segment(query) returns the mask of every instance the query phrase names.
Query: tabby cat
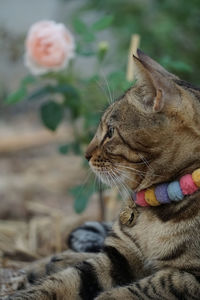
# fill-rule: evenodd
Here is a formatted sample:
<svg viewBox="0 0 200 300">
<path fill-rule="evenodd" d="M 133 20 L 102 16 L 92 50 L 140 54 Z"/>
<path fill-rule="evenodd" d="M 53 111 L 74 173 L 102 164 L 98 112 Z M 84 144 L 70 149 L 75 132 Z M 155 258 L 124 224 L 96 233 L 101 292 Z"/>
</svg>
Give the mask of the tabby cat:
<svg viewBox="0 0 200 300">
<path fill-rule="evenodd" d="M 49 275 L 38 284 L 29 289 L 10 296 L 9 300 L 56 300 L 96 299 L 100 300 L 123 299 L 169 299 L 200 299 L 200 192 L 196 187 L 191 194 L 160 205 L 151 195 L 141 206 L 135 204 L 134 199 L 130 197 L 124 201 L 122 210 L 105 240 L 103 249 L 98 253 L 86 253 L 66 252 L 53 258 L 46 268 Z M 120 189 L 124 187 L 136 192 L 150 191 L 161 183 L 177 181 L 186 174 L 191 174 L 200 167 L 200 89 L 193 86 L 170 73 L 157 63 L 140 51 L 138 51 L 138 58 L 133 57 L 136 82 L 122 97 L 109 106 L 102 117 L 97 131 L 86 152 L 86 156 L 93 171 L 105 182 L 109 184 L 115 183 Z M 43 272 L 41 267 L 39 274 Z"/>
</svg>

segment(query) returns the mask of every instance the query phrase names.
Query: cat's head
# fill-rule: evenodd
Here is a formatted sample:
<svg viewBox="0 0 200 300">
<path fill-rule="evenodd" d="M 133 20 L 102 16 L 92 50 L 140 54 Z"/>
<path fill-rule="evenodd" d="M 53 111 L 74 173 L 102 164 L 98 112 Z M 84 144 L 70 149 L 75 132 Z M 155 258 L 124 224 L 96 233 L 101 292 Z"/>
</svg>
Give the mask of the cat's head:
<svg viewBox="0 0 200 300">
<path fill-rule="evenodd" d="M 149 187 L 157 183 L 168 181 L 178 176 L 191 169 L 191 171 L 196 167 L 200 167 L 200 107 L 198 99 L 199 95 L 199 91 L 164 69 L 164 68 L 140 51 L 138 51 L 138 58 L 133 57 L 134 63 L 134 71 L 136 79 L 135 85 L 131 88 L 119 99 L 109 106 L 102 117 L 96 133 L 86 152 L 86 157 L 89 161 L 92 170 L 105 182 L 109 184 L 114 184 L 114 182 L 119 186 L 127 186 L 132 189 L 138 191 Z"/>
</svg>

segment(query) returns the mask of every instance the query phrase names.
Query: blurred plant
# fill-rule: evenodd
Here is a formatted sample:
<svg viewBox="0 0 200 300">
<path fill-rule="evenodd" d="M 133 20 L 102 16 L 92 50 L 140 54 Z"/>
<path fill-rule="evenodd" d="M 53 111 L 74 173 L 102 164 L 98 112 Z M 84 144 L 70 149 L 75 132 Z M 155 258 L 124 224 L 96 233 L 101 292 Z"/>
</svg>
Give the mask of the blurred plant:
<svg viewBox="0 0 200 300">
<path fill-rule="evenodd" d="M 89 26 L 79 18 L 73 19 L 73 28 L 75 32 L 76 48 L 76 55 L 75 59 L 75 45 L 74 38 L 67 28 L 62 24 L 57 24 L 52 21 L 42 21 L 35 24 L 30 28 L 26 41 L 26 47 L 25 62 L 32 74 L 25 77 L 21 82 L 17 91 L 9 95 L 5 101 L 8 104 L 13 104 L 19 101 L 26 100 L 32 101 L 43 98 L 44 100 L 40 110 L 41 119 L 44 125 L 51 131 L 55 131 L 66 117 L 73 127 L 74 137 L 73 141 L 60 146 L 59 150 L 61 154 L 66 154 L 71 151 L 78 155 L 83 155 L 84 149 L 91 139 L 97 126 L 100 115 L 99 108 L 104 109 L 108 101 L 102 94 L 97 85 L 101 78 L 100 71 L 105 60 L 109 49 L 109 43 L 105 41 L 98 43 L 96 37 L 97 33 L 110 26 L 113 21 L 113 17 L 109 15 L 101 18 Z M 75 199 L 74 206 L 76 212 L 80 213 L 86 208 L 89 199 L 94 190 L 92 181 L 89 181 L 85 186 L 82 184 L 71 189 Z M 114 89 L 121 92 L 129 87 L 130 83 L 126 81 L 124 71 L 111 71 L 107 75 L 108 80 Z M 92 69 L 92 75 L 88 76 L 76 71 L 76 65 L 77 57 L 83 57 L 92 58 L 95 63 Z M 101 211 L 103 217 L 102 192 L 101 185 L 98 189 L 99 194 Z M 111 91 L 109 90 L 109 95 L 111 98 Z"/>
<path fill-rule="evenodd" d="M 199 58 L 200 44 L 199 34 L 200 28 L 200 0 L 194 0 L 189 1 L 181 0 L 177 1 L 171 0 L 165 0 L 161 1 L 153 0 L 111 0 L 107 1 L 97 0 L 87 0 L 81 10 L 89 11 L 98 11 L 98 13 L 107 14 L 112 13 L 113 17 L 112 30 L 112 36 L 117 38 L 117 50 L 115 54 L 115 64 L 123 66 L 127 62 L 121 58 L 126 58 L 127 50 L 129 46 L 130 36 L 134 33 L 138 33 L 141 37 L 141 49 L 146 53 L 169 69 L 168 70 L 174 72 L 179 76 L 186 80 L 199 84 L 199 76 L 200 62 Z"/>
</svg>

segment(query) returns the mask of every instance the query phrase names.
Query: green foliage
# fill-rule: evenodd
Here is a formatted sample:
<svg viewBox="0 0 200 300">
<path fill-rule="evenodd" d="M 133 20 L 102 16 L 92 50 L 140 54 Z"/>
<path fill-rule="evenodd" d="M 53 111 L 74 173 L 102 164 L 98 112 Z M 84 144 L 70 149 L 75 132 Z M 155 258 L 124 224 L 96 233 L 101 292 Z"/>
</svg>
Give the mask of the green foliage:
<svg viewBox="0 0 200 300">
<path fill-rule="evenodd" d="M 165 0 L 161 1 L 155 0 L 148 1 L 128 0 L 111 0 L 107 1 L 97 0 L 87 0 L 85 7 L 85 11 L 92 10 L 98 11 L 98 13 L 107 14 L 112 14 L 113 18 L 112 26 L 110 29 L 112 34 L 118 42 L 118 46 L 115 55 L 115 65 L 120 67 L 122 58 L 127 56 L 127 52 L 130 41 L 130 36 L 135 33 L 141 34 L 141 49 L 149 55 L 165 65 L 169 70 L 175 73 L 184 79 L 199 84 L 199 79 L 200 60 L 199 58 L 200 44 L 199 34 L 200 30 L 200 24 L 199 20 L 200 12 L 200 2 L 196 0 L 187 1 L 183 0 L 176 1 L 172 0 Z M 170 62 L 166 62 L 165 56 L 169 58 Z"/>
<path fill-rule="evenodd" d="M 70 190 L 70 193 L 73 195 L 74 199 L 74 208 L 75 212 L 80 213 L 82 213 L 85 209 L 87 206 L 89 199 L 93 193 L 94 191 L 94 189 L 92 185 L 78 185 Z"/>
<path fill-rule="evenodd" d="M 124 92 L 129 88 L 134 85 L 135 81 L 133 82 L 129 82 L 127 81 L 125 75 L 126 77 L 125 72 L 121 71 L 114 71 L 109 74 L 108 78 L 110 85 L 111 87 L 112 85 L 113 90 L 122 90 L 120 91 Z"/>
<path fill-rule="evenodd" d="M 11 94 L 9 94 L 5 100 L 5 103 L 10 104 L 14 104 L 20 101 L 25 98 L 25 97 L 27 93 L 26 87 L 22 85 L 21 85 L 18 90 L 17 90 Z"/>
<path fill-rule="evenodd" d="M 80 146 L 80 143 L 76 141 L 74 142 L 68 143 L 60 146 L 59 149 L 60 154 L 65 155 L 70 153 L 71 152 L 72 152 L 77 155 L 83 154 L 82 153 Z"/>
<path fill-rule="evenodd" d="M 84 35 L 85 33 L 86 32 L 88 31 L 88 27 L 81 19 L 77 19 L 77 18 L 73 20 L 73 27 L 76 33 L 83 35 L 82 34 Z"/>
<path fill-rule="evenodd" d="M 8 95 L 6 99 L 3 101 L 7 104 L 14 104 L 22 100 L 26 97 L 27 93 L 27 90 L 28 86 L 36 82 L 36 78 L 30 75 L 28 75 L 22 80 L 18 89 L 12 93 Z"/>
<path fill-rule="evenodd" d="M 55 131 L 61 122 L 63 118 L 63 110 L 61 104 L 57 103 L 53 101 L 49 101 L 47 102 L 41 106 L 41 118 L 45 126 L 49 129 L 53 131 Z"/>
<path fill-rule="evenodd" d="M 178 71 L 182 72 L 183 73 L 191 73 L 192 71 L 192 67 L 186 63 L 178 60 L 174 61 L 168 56 L 163 56 L 161 60 L 161 64 L 167 69 L 169 69 L 175 72 Z"/>
<path fill-rule="evenodd" d="M 112 23 L 114 18 L 113 19 L 113 15 L 107 15 L 109 16 L 105 16 L 100 19 L 97 21 L 92 25 L 92 29 L 95 31 L 100 31 L 109 27 Z"/>
</svg>

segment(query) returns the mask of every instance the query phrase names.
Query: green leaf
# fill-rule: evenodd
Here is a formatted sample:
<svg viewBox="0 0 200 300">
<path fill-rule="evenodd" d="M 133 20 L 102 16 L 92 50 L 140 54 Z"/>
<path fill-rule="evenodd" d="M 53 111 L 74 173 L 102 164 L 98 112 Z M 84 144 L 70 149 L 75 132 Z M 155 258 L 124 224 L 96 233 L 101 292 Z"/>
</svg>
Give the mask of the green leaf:
<svg viewBox="0 0 200 300">
<path fill-rule="evenodd" d="M 74 209 L 76 213 L 81 213 L 86 209 L 88 202 L 89 198 L 88 197 L 84 197 L 83 194 L 81 197 L 77 198 L 75 198 L 74 203 Z"/>
<path fill-rule="evenodd" d="M 60 146 L 59 148 L 59 152 L 64 155 L 68 154 L 69 152 L 73 152 L 74 154 L 79 155 L 82 153 L 81 150 L 80 145 L 80 141 L 76 142 L 74 142 L 65 144 Z"/>
<path fill-rule="evenodd" d="M 87 206 L 89 199 L 93 192 L 93 186 L 91 185 L 79 185 L 75 187 L 71 189 L 70 188 L 70 192 L 74 197 L 74 209 L 76 213 L 82 213 L 85 209 Z"/>
<path fill-rule="evenodd" d="M 71 144 L 72 150 L 74 153 L 74 154 L 79 155 L 81 154 L 80 141 L 76 142 L 75 142 Z"/>
<path fill-rule="evenodd" d="M 72 86 L 68 84 L 60 84 L 56 86 L 50 86 L 49 88 L 49 92 L 52 93 L 61 93 L 74 98 L 79 98 L 79 94 L 77 90 L 78 89 L 76 89 Z"/>
<path fill-rule="evenodd" d="M 28 85 L 36 82 L 37 81 L 36 77 L 31 75 L 27 75 L 27 76 L 23 78 L 22 83 L 22 85 Z"/>
<path fill-rule="evenodd" d="M 82 20 L 78 19 L 74 19 L 73 22 L 73 27 L 75 31 L 79 34 L 86 34 L 84 33 L 88 31 L 88 27 L 87 26 Z"/>
<path fill-rule="evenodd" d="M 43 87 L 37 90 L 32 92 L 26 99 L 27 100 L 32 100 L 39 99 L 44 96 L 48 95 L 50 93 L 48 87 L 46 86 L 47 87 Z"/>
<path fill-rule="evenodd" d="M 32 92 L 26 99 L 27 100 L 36 100 L 44 96 L 54 93 L 58 93 L 73 97 L 74 98 L 78 98 L 79 96 L 78 91 L 72 86 L 68 84 L 58 84 L 60 85 L 50 86 L 52 85 L 47 85 L 37 90 Z"/>
<path fill-rule="evenodd" d="M 109 16 L 105 16 L 101 18 L 101 19 L 97 21 L 92 25 L 92 29 L 95 31 L 100 31 L 108 27 L 112 24 L 114 17 L 111 15 L 107 15 Z"/>
<path fill-rule="evenodd" d="M 59 150 L 60 154 L 65 155 L 69 153 L 71 149 L 71 144 L 63 144 L 65 145 L 61 145 L 59 148 Z"/>
<path fill-rule="evenodd" d="M 89 43 L 94 41 L 95 40 L 95 36 L 90 27 L 86 26 L 88 25 L 86 24 L 80 19 L 75 19 L 73 22 L 74 30 L 79 34 L 80 34 L 84 42 Z"/>
<path fill-rule="evenodd" d="M 24 77 L 21 82 L 19 88 L 14 92 L 8 95 L 8 97 L 3 101 L 7 104 L 13 104 L 18 102 L 24 100 L 27 94 L 27 89 L 28 85 L 29 85 L 35 82 L 36 80 L 37 79 L 33 76 L 29 75 L 25 77 Z"/>
<path fill-rule="evenodd" d="M 86 31 L 83 35 L 83 40 L 87 43 L 93 42 L 95 39 L 95 35 L 92 33 L 94 32 L 92 32 L 88 30 L 89 31 Z"/>
<path fill-rule="evenodd" d="M 18 102 L 24 99 L 26 95 L 27 91 L 25 87 L 23 86 L 21 86 L 18 90 L 8 95 L 7 98 L 3 101 L 7 104 L 13 104 Z"/>
<path fill-rule="evenodd" d="M 53 101 L 49 101 L 47 102 L 41 106 L 41 118 L 45 126 L 49 129 L 53 131 L 55 131 L 62 120 L 63 118 L 63 109 L 62 105 Z"/>
</svg>

